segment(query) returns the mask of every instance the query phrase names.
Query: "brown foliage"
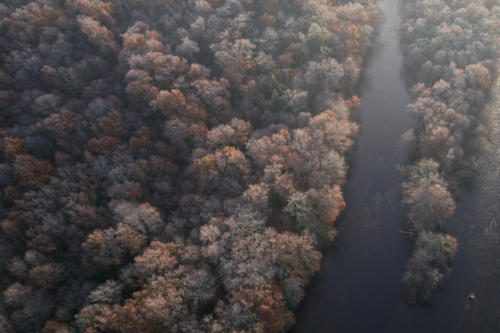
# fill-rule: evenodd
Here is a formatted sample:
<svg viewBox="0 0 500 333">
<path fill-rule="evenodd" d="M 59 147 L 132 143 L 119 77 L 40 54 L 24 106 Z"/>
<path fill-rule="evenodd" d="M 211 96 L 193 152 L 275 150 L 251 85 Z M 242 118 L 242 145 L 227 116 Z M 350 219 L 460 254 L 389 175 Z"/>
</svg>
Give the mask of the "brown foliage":
<svg viewBox="0 0 500 333">
<path fill-rule="evenodd" d="M 71 332 L 71 327 L 67 324 L 51 320 L 48 320 L 45 325 L 41 331 L 41 333 L 67 333 Z"/>
<path fill-rule="evenodd" d="M 98 123 L 101 135 L 104 136 L 117 137 L 121 137 L 127 134 L 127 128 L 123 120 L 123 114 L 116 110 L 112 110 L 109 114 L 103 117 L 99 118 Z"/>
<path fill-rule="evenodd" d="M 71 135 L 73 131 L 78 125 L 80 123 L 80 119 L 72 112 L 63 108 L 59 113 L 55 113 L 43 120 L 44 127 L 51 132 L 52 136 L 56 138 L 59 145 L 61 145 L 71 140 Z"/>
<path fill-rule="evenodd" d="M 4 198 L 6 201 L 13 202 L 13 201 L 18 199 L 21 197 L 21 193 L 18 187 L 14 186 L 9 186 L 5 188 L 4 193 Z"/>
<path fill-rule="evenodd" d="M 29 187 L 35 189 L 42 187 L 52 176 L 55 172 L 55 170 L 49 161 L 45 160 L 41 160 L 27 154 L 17 155 L 15 159 L 14 165 L 15 173 L 19 177 L 21 185 Z"/>
<path fill-rule="evenodd" d="M 16 155 L 25 154 L 26 152 L 26 147 L 23 139 L 16 138 L 12 137 L 5 137 L 5 152 L 6 160 L 11 161 L 15 159 Z"/>
<path fill-rule="evenodd" d="M 289 327 L 294 321 L 292 313 L 287 309 L 281 292 L 278 286 L 274 285 L 268 287 L 263 286 L 256 289 L 244 289 L 236 294 L 236 298 L 241 300 L 244 306 L 257 315 L 259 321 L 264 327 L 265 332 L 276 333 L 280 332 Z"/>
<path fill-rule="evenodd" d="M 183 294 L 180 288 L 181 282 L 178 278 L 158 277 L 143 289 L 133 293 L 133 296 L 125 301 L 123 305 L 116 304 L 111 308 L 105 307 L 102 313 L 96 319 L 99 329 L 106 331 L 118 331 L 126 333 L 144 332 L 158 333 L 168 331 L 174 332 L 179 330 L 180 321 L 187 315 L 186 310 L 183 305 Z"/>
<path fill-rule="evenodd" d="M 275 24 L 276 20 L 277 19 L 273 16 L 266 13 L 266 14 L 261 15 L 259 19 L 260 25 L 263 27 L 271 26 Z"/>
<path fill-rule="evenodd" d="M 135 136 L 130 138 L 129 143 L 130 147 L 133 152 L 138 152 L 141 150 L 147 150 L 148 148 L 152 148 L 151 135 L 151 131 L 147 126 L 143 126 L 137 130 L 135 134 Z"/>
<path fill-rule="evenodd" d="M 52 264 L 44 264 L 46 265 L 35 266 L 30 272 L 29 280 L 32 285 L 39 288 L 51 289 L 55 289 L 61 281 L 62 276 L 64 271 L 62 267 L 58 265 Z"/>
<path fill-rule="evenodd" d="M 13 20 L 9 18 L 5 18 L 4 17 L 3 22 L 9 30 L 18 31 L 16 32 L 21 32 L 25 31 L 28 26 L 26 23 Z"/>
<path fill-rule="evenodd" d="M 98 229 L 88 236 L 87 240 L 82 245 L 83 252 L 82 261 L 83 265 L 91 272 L 97 272 L 106 270 L 112 266 L 119 265 L 130 255 L 137 255 L 146 244 L 147 237 L 139 233 L 127 225 L 119 224 L 116 229 L 112 228 L 104 230 Z"/>
<path fill-rule="evenodd" d="M 163 90 L 159 92 L 155 100 L 151 101 L 151 106 L 156 109 L 160 111 L 168 118 L 173 115 L 182 113 L 186 106 L 186 100 L 183 94 L 177 89 L 170 90 L 172 91 Z"/>
<path fill-rule="evenodd" d="M 95 154 L 102 155 L 111 155 L 117 149 L 120 144 L 120 140 L 115 137 L 106 136 L 99 138 L 93 138 L 88 142 L 87 147 L 89 151 Z"/>
<path fill-rule="evenodd" d="M 80 9 L 81 13 L 101 22 L 105 24 L 114 24 L 115 20 L 112 14 L 112 8 L 110 3 L 103 2 L 99 0 L 76 0 L 75 5 Z"/>
</svg>

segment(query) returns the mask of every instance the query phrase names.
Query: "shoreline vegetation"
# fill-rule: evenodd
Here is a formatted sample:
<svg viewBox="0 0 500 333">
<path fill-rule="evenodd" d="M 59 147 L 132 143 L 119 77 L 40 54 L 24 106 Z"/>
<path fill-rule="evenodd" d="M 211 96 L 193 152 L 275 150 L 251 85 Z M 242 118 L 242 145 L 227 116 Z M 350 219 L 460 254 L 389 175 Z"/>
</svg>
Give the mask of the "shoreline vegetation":
<svg viewBox="0 0 500 333">
<path fill-rule="evenodd" d="M 310 277 L 320 269 L 321 249 L 336 236 L 335 221 L 345 205 L 342 190 L 348 166 L 345 160 L 358 130 L 355 115 L 361 103 L 355 92 L 365 54 L 370 46 L 379 12 L 373 1 L 273 0 L 108 0 L 6 0 L 0 4 L 0 221 L 0 332 L 280 332 L 294 325 L 293 311 L 300 302 Z M 468 71 L 481 92 L 483 64 Z"/>
<path fill-rule="evenodd" d="M 456 207 L 455 201 L 466 182 L 473 178 L 480 143 L 485 134 L 485 128 L 479 121 L 481 112 L 489 101 L 491 92 L 498 73 L 495 66 L 499 55 L 500 7 L 496 1 L 465 1 L 447 0 L 425 1 L 403 0 L 401 36 L 406 69 L 412 85 L 411 91 L 414 102 L 408 106 L 408 111 L 415 115 L 416 125 L 402 136 L 402 141 L 415 158 L 413 164 L 401 168 L 406 180 L 402 183 L 403 197 L 402 202 L 408 206 L 408 223 L 406 232 L 413 241 L 413 252 L 407 265 L 403 280 L 408 301 L 424 303 L 429 302 L 434 291 L 443 286 L 444 280 L 451 272 L 453 260 L 458 249 L 458 241 L 446 232 L 446 224 L 453 215 Z"/>
</svg>

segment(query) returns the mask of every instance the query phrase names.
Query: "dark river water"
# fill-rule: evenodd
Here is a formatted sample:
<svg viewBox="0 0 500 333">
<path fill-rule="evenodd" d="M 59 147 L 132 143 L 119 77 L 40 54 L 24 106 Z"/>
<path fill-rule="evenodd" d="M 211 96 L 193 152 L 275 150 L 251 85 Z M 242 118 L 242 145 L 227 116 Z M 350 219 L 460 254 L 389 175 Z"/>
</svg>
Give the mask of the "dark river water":
<svg viewBox="0 0 500 333">
<path fill-rule="evenodd" d="M 493 105 L 491 113 L 485 115 L 489 124 L 492 144 L 487 144 L 481 157 L 477 184 L 472 192 L 461 195 L 455 218 L 450 222 L 449 233 L 458 238 L 460 245 L 453 272 L 444 289 L 436 293 L 430 306 L 407 306 L 403 300 L 401 280 L 410 250 L 409 243 L 401 233 L 404 221 L 405 211 L 400 204 L 400 175 L 395 166 L 407 163 L 407 154 L 398 144 L 400 136 L 413 124 L 405 109 L 410 100 L 401 70 L 402 58 L 399 39 L 400 9 L 398 0 L 386 0 L 382 2 L 383 16 L 373 52 L 366 63 L 361 86 L 362 107 L 359 120 L 361 128 L 353 155 L 349 180 L 345 188 L 347 207 L 338 222 L 339 235 L 333 246 L 325 252 L 321 271 L 310 283 L 305 298 L 297 312 L 297 323 L 292 332 L 500 332 L 500 252 L 499 239 L 500 225 L 496 225 L 500 214 L 500 121 L 498 105 Z M 474 303 L 468 302 L 468 295 L 473 292 L 477 296 Z"/>
</svg>

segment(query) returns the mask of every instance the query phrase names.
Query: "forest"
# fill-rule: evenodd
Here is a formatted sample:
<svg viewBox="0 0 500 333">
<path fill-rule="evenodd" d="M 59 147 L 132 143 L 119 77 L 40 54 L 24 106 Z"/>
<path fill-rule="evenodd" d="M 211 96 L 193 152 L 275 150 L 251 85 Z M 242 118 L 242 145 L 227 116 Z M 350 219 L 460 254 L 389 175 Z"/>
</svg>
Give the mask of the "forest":
<svg viewBox="0 0 500 333">
<path fill-rule="evenodd" d="M 335 221 L 345 205 L 342 190 L 348 168 L 346 158 L 358 130 L 355 116 L 361 101 L 354 93 L 365 54 L 370 46 L 378 9 L 371 1 L 235 0 L 144 1 L 140 0 L 46 0 L 28 1 L 8 0 L 0 3 L 0 100 L 1 272 L 0 332 L 281 332 L 294 324 L 293 310 L 300 302 L 310 277 L 320 268 L 321 249 L 336 237 Z"/>
<path fill-rule="evenodd" d="M 360 87 L 365 67 L 376 46 L 377 31 L 385 18 L 377 0 L 2 0 L 0 10 L 0 332 L 85 333 L 112 332 L 136 333 L 185 332 L 283 332 L 293 329 L 312 278 L 320 271 L 324 255 L 343 231 L 337 226 L 349 201 L 344 188 L 350 180 L 353 153 L 361 130 L 359 115 L 364 105 Z M 411 101 L 406 110 L 414 117 L 411 127 L 401 135 L 401 144 L 411 161 L 398 167 L 402 177 L 398 202 L 406 210 L 400 237 L 407 239 L 411 250 L 400 284 L 408 304 L 428 303 L 450 274 L 461 240 L 447 231 L 462 196 L 476 176 L 478 156 L 487 131 L 481 120 L 482 111 L 489 106 L 497 77 L 500 52 L 500 3 L 496 0 L 401 0 L 401 23 L 399 30 L 405 78 Z"/>
</svg>

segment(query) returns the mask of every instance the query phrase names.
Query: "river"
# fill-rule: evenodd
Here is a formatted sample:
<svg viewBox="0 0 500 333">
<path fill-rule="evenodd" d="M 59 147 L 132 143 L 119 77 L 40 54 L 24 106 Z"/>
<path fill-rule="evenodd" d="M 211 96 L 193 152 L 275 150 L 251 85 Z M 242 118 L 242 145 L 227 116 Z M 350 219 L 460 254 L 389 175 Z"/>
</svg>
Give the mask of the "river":
<svg viewBox="0 0 500 333">
<path fill-rule="evenodd" d="M 360 87 L 362 102 L 360 113 L 360 131 L 353 155 L 349 178 L 345 190 L 347 206 L 338 222 L 339 235 L 332 248 L 325 253 L 321 271 L 306 292 L 306 297 L 298 311 L 295 332 L 385 332 L 397 313 L 402 291 L 400 282 L 409 253 L 407 242 L 401 233 L 404 210 L 400 209 L 399 186 L 401 178 L 396 166 L 407 162 L 406 152 L 398 146 L 400 136 L 411 126 L 410 116 L 405 110 L 410 100 L 402 73 L 402 63 L 399 36 L 400 15 L 398 1 L 386 1 L 382 3 L 383 15 L 378 31 L 373 52 L 367 60 Z"/>
<path fill-rule="evenodd" d="M 408 242 L 400 232 L 403 226 L 405 211 L 400 204 L 400 175 L 396 167 L 407 162 L 406 151 L 398 145 L 399 138 L 412 124 L 410 115 L 405 111 L 409 98 L 404 78 L 401 74 L 402 62 L 399 37 L 400 14 L 399 0 L 386 0 L 381 3 L 383 14 L 373 52 L 367 61 L 360 88 L 363 105 L 360 111 L 360 131 L 354 151 L 348 183 L 345 188 L 347 206 L 338 222 L 339 235 L 333 246 L 325 252 L 321 271 L 310 283 L 305 298 L 297 312 L 297 322 L 293 332 L 473 332 L 500 332 L 500 220 L 500 81 L 496 83 L 493 101 L 483 120 L 489 132 L 489 140 L 485 141 L 478 165 L 478 175 L 473 190 L 462 194 L 458 202 L 456 214 L 450 221 L 448 230 L 460 243 L 453 271 L 443 290 L 435 293 L 431 304 L 424 306 L 407 306 L 403 300 L 401 280 L 410 250 Z M 472 292 L 476 296 L 474 301 L 468 299 Z"/>
</svg>

